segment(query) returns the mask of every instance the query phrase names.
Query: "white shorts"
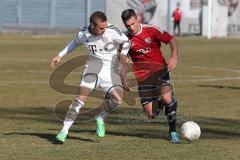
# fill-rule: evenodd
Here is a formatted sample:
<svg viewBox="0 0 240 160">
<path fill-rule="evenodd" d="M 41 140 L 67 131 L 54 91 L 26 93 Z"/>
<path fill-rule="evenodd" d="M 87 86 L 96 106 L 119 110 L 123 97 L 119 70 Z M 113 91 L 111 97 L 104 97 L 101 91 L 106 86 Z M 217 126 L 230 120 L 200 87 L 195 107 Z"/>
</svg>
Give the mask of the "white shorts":
<svg viewBox="0 0 240 160">
<path fill-rule="evenodd" d="M 85 68 L 83 72 L 80 84 L 80 86 L 86 87 L 91 89 L 92 90 L 96 89 L 99 85 L 102 88 L 105 93 L 106 93 L 114 86 L 122 86 L 121 81 L 120 74 L 119 76 L 119 71 L 117 68 L 113 68 L 103 67 L 99 68 L 98 66 L 91 66 L 88 64 L 89 65 L 85 65 Z"/>
</svg>

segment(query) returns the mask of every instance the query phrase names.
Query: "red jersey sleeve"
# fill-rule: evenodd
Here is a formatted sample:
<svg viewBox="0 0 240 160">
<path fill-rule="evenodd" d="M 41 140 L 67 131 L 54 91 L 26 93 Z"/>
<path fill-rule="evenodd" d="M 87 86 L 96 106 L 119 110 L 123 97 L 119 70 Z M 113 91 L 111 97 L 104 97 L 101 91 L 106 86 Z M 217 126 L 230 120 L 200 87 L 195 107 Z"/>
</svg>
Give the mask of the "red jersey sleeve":
<svg viewBox="0 0 240 160">
<path fill-rule="evenodd" d="M 167 32 L 156 27 L 151 27 L 151 32 L 156 38 L 159 42 L 162 42 L 166 44 L 170 43 L 170 42 L 173 38 L 174 37 Z"/>
</svg>

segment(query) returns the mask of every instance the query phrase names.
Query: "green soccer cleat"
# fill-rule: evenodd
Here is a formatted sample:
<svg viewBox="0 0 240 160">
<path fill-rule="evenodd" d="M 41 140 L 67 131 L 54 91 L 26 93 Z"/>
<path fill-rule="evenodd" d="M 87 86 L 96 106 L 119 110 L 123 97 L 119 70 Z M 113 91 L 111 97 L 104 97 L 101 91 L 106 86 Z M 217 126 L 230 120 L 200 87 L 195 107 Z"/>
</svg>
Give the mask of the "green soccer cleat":
<svg viewBox="0 0 240 160">
<path fill-rule="evenodd" d="M 54 143 L 59 144 L 63 144 L 65 142 L 67 135 L 67 133 L 61 131 L 61 133 L 60 131 L 56 137 L 56 142 Z"/>
<path fill-rule="evenodd" d="M 103 137 L 105 136 L 105 125 L 103 120 L 96 118 L 95 117 L 96 121 L 96 132 L 97 136 L 102 138 Z"/>
</svg>

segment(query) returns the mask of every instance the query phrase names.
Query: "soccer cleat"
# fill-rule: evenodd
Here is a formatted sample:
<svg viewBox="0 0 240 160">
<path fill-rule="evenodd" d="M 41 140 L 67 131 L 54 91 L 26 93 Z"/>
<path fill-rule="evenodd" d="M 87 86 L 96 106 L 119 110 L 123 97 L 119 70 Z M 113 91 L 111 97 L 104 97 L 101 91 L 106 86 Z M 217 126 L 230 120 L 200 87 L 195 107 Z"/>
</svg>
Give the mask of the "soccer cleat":
<svg viewBox="0 0 240 160">
<path fill-rule="evenodd" d="M 179 143 L 180 139 L 179 137 L 180 137 L 178 133 L 176 132 L 171 132 L 169 135 L 169 140 L 173 143 Z"/>
<path fill-rule="evenodd" d="M 96 118 L 95 117 L 96 121 L 96 132 L 97 136 L 102 138 L 103 137 L 105 136 L 105 125 L 103 120 Z"/>
<path fill-rule="evenodd" d="M 61 133 L 60 131 L 56 137 L 56 142 L 54 143 L 59 144 L 63 144 L 65 142 L 67 135 L 67 133 L 61 131 Z"/>
</svg>

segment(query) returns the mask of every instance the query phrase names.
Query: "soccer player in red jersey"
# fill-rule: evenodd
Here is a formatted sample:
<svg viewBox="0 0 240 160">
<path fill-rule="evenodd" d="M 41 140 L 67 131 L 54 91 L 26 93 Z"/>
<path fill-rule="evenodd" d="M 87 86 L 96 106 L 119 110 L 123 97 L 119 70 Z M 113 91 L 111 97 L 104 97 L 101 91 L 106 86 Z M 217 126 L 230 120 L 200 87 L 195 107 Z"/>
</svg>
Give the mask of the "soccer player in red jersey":
<svg viewBox="0 0 240 160">
<path fill-rule="evenodd" d="M 176 35 L 180 36 L 181 28 L 180 29 L 180 24 L 182 17 L 182 11 L 180 9 L 180 3 L 177 3 L 177 6 L 175 10 L 173 11 L 172 16 L 174 24 L 173 29 L 174 36 L 175 34 L 176 27 L 178 30 L 178 34 Z"/>
<path fill-rule="evenodd" d="M 178 55 L 178 46 L 176 41 L 173 36 L 166 32 L 154 26 L 141 24 L 142 23 L 138 22 L 136 14 L 133 9 L 128 9 L 123 11 L 121 16 L 124 24 L 128 31 L 127 35 L 131 43 L 131 47 L 128 53 L 132 60 L 133 64 L 132 68 L 135 75 L 137 79 L 139 87 L 138 88 L 141 103 L 145 111 L 149 117 L 154 118 L 158 114 L 159 110 L 156 110 L 154 106 L 158 106 L 159 109 L 163 104 L 165 107 L 165 113 L 167 117 L 169 125 L 169 140 L 174 143 L 179 143 L 179 136 L 176 130 L 176 117 L 177 101 L 173 94 L 173 90 L 172 86 L 170 82 L 169 72 L 175 68 L 177 63 Z M 170 44 L 171 50 L 172 51 L 171 58 L 166 62 L 164 58 L 160 49 L 162 42 L 166 44 Z"/>
</svg>

